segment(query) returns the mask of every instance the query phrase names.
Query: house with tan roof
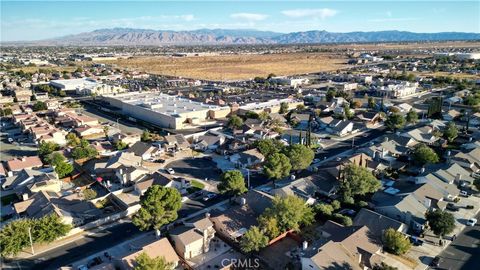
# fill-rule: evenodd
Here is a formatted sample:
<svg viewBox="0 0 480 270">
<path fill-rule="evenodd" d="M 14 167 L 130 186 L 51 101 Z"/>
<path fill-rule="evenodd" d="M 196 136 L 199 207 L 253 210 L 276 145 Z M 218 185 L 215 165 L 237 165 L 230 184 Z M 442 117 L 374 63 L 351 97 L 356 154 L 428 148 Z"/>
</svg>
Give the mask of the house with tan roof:
<svg viewBox="0 0 480 270">
<path fill-rule="evenodd" d="M 381 254 L 381 244 L 377 243 L 371 237 L 371 232 L 367 226 L 354 226 L 346 227 L 332 221 L 327 221 L 324 226 L 318 228 L 321 236 L 309 245 L 303 250 L 301 259 L 302 269 L 313 269 L 317 270 L 330 269 L 359 269 L 371 268 L 375 265 L 382 262 L 384 258 Z"/>
<path fill-rule="evenodd" d="M 38 168 L 43 166 L 43 164 L 41 160 L 38 156 L 33 156 L 25 157 L 26 156 L 19 158 L 15 158 L 6 162 L 7 169 L 12 172 L 16 172 L 20 171 L 24 169 L 29 169 Z"/>
<path fill-rule="evenodd" d="M 161 238 L 161 239 L 145 246 L 144 246 L 138 251 L 122 258 L 121 259 L 122 264 L 118 267 L 123 270 L 131 270 L 135 268 L 136 264 L 136 259 L 143 251 L 151 258 L 159 257 L 163 257 L 167 263 L 172 263 L 172 269 L 177 267 L 180 263 L 180 259 L 174 249 L 170 243 L 167 238 Z"/>
</svg>

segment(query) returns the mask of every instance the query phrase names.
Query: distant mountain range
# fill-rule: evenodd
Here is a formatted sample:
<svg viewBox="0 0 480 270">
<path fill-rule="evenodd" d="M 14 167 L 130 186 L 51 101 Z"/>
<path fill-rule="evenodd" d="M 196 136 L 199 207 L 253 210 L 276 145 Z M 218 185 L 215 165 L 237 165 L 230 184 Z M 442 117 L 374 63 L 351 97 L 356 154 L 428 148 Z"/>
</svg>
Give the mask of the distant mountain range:
<svg viewBox="0 0 480 270">
<path fill-rule="evenodd" d="M 420 41 L 465 40 L 480 40 L 480 33 L 449 32 L 431 33 L 417 33 L 402 31 L 354 32 L 344 33 L 338 33 L 323 31 L 317 31 L 295 32 L 285 34 L 281 33 L 245 29 L 241 30 L 211 29 L 203 29 L 191 31 L 178 31 L 120 28 L 115 28 L 111 29 L 101 29 L 90 32 L 83 33 L 45 40 L 22 42 L 8 42 L 8 44 L 41 45 L 54 45 L 99 46 L 149 46 L 172 45 L 232 45 L 255 44 L 298 44 L 331 43 L 376 42 L 397 42 Z"/>
</svg>

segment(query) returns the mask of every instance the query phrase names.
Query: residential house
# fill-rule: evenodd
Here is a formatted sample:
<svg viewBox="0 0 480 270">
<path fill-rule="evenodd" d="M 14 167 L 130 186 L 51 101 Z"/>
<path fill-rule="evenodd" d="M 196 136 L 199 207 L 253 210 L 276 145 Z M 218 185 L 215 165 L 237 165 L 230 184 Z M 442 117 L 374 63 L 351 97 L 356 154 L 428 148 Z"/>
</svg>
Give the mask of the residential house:
<svg viewBox="0 0 480 270">
<path fill-rule="evenodd" d="M 454 109 L 452 109 L 443 114 L 443 120 L 448 121 L 450 122 L 455 120 L 457 118 L 461 116 L 461 112 L 458 111 Z"/>
<path fill-rule="evenodd" d="M 178 134 L 174 135 L 168 135 L 164 137 L 164 144 L 165 150 L 170 152 L 175 151 L 173 152 L 187 150 L 190 148 L 190 144 L 185 137 L 181 134 Z"/>
<path fill-rule="evenodd" d="M 253 149 L 247 150 L 239 153 L 233 154 L 233 155 L 229 157 L 230 161 L 240 168 L 246 168 L 253 167 L 262 163 L 265 159 L 265 157 L 258 151 L 259 150 L 255 148 Z"/>
<path fill-rule="evenodd" d="M 37 218 L 52 214 L 59 216 L 63 223 L 78 226 L 83 224 L 89 221 L 97 219 L 101 212 L 94 204 L 81 198 L 76 193 L 69 196 L 61 197 L 58 193 L 43 190 L 36 193 L 30 198 L 27 200 L 13 204 L 16 212 L 20 217 Z"/>
<path fill-rule="evenodd" d="M 147 160 L 152 158 L 156 156 L 160 153 L 159 148 L 152 145 L 152 144 L 139 141 L 139 142 L 134 143 L 126 152 L 128 153 L 132 153 L 136 156 L 142 158 L 142 160 Z"/>
<path fill-rule="evenodd" d="M 280 183 L 276 182 L 276 186 L 281 186 L 271 190 L 269 193 L 275 196 L 285 197 L 287 196 L 294 195 L 301 198 L 305 200 L 307 204 L 312 205 L 317 201 L 315 199 L 318 188 L 314 181 L 314 177 L 305 177 L 307 178 L 302 178 L 292 181 L 289 179 L 284 183 L 280 182 Z"/>
<path fill-rule="evenodd" d="M 84 125 L 74 129 L 74 132 L 80 137 L 101 137 L 105 134 L 102 126 L 98 125 L 92 126 L 88 125 Z"/>
<path fill-rule="evenodd" d="M 301 259 L 302 270 L 312 269 L 316 270 L 327 269 L 350 269 L 354 270 L 367 269 L 372 269 L 374 265 L 381 263 L 385 259 L 381 252 L 382 246 L 371 237 L 371 232 L 367 226 L 355 226 L 345 227 L 337 223 L 328 220 L 323 227 L 319 228 L 321 236 L 313 242 L 310 246 L 304 244 L 304 248 Z"/>
<path fill-rule="evenodd" d="M 379 112 L 371 111 L 365 111 L 367 112 L 362 112 L 356 115 L 356 117 L 366 126 L 364 127 L 370 128 L 374 126 L 380 122 L 382 120 Z"/>
<path fill-rule="evenodd" d="M 19 158 L 15 158 L 8 161 L 6 163 L 7 170 L 11 171 L 12 172 L 18 172 L 24 169 L 29 169 L 38 168 L 43 166 L 42 162 L 38 156 L 29 156 L 27 157 L 26 156 Z"/>
<path fill-rule="evenodd" d="M 297 129 L 304 130 L 308 129 L 308 127 L 312 117 L 310 114 L 302 113 L 292 113 L 290 116 L 290 122 L 293 123 L 294 123 L 294 127 Z"/>
<path fill-rule="evenodd" d="M 183 226 L 177 227 L 169 231 L 170 238 L 174 244 L 175 249 L 179 255 L 183 258 L 187 260 L 191 259 L 210 250 L 210 245 L 211 241 L 215 235 L 215 231 L 213 227 L 213 223 L 209 219 L 209 215 L 198 218 L 194 218 L 193 220 L 185 221 Z"/>
<path fill-rule="evenodd" d="M 36 169 L 23 169 L 15 175 L 10 176 L 6 177 L 4 182 L 2 184 L 2 189 L 15 191 L 19 196 L 25 193 L 29 193 L 29 191 L 36 192 L 43 189 L 49 191 L 60 192 L 62 186 L 62 182 L 58 180 L 58 176 L 51 168 L 42 170 Z M 34 185 L 37 183 L 44 183 L 42 184 Z"/>
<path fill-rule="evenodd" d="M 258 224 L 257 219 L 265 210 L 267 208 L 271 206 L 273 197 L 270 195 L 257 190 L 250 190 L 240 198 L 238 200 L 241 204 L 232 206 L 224 211 L 220 211 L 216 210 L 212 211 L 210 219 L 214 226 L 215 231 L 223 239 L 235 242 L 239 240 L 250 227 Z"/>
<path fill-rule="evenodd" d="M 137 266 L 136 259 L 141 253 L 146 253 L 150 258 L 163 257 L 168 264 L 169 262 L 172 266 L 172 269 L 175 269 L 180 263 L 180 259 L 174 249 L 170 243 L 167 238 L 164 237 L 154 242 L 144 246 L 136 252 L 129 255 L 125 257 L 121 258 L 122 265 L 119 266 L 120 269 L 125 270 L 133 270 Z"/>
<path fill-rule="evenodd" d="M 321 129 L 322 128 L 326 128 L 335 120 L 334 118 L 330 116 L 328 116 L 324 117 L 318 118 L 317 122 L 319 123 Z"/>
<path fill-rule="evenodd" d="M 383 215 L 373 211 L 362 207 L 353 220 L 353 226 L 366 226 L 374 237 L 377 243 L 381 243 L 382 241 L 384 231 L 391 228 L 399 232 L 406 233 L 408 230 L 408 226 L 405 224 L 396 220 Z"/>
<path fill-rule="evenodd" d="M 201 151 L 215 151 L 217 148 L 225 143 L 225 136 L 219 135 L 204 135 L 199 137 L 194 140 L 194 143 L 192 143 L 192 147 L 194 150 Z"/>
<path fill-rule="evenodd" d="M 340 120 L 336 119 L 330 123 L 326 129 L 327 132 L 334 134 L 338 136 L 342 137 L 350 133 L 352 133 L 354 125 L 352 121 L 346 120 Z"/>
<path fill-rule="evenodd" d="M 414 230 L 419 231 L 422 229 L 425 222 L 425 213 L 431 209 L 445 209 L 446 203 L 444 200 L 444 194 L 438 190 L 438 188 L 428 182 L 423 184 L 415 184 L 408 181 L 396 181 L 394 185 L 388 187 L 374 194 L 372 201 L 375 205 L 375 211 L 382 214 L 411 226 Z"/>
<path fill-rule="evenodd" d="M 141 141 L 141 134 L 135 133 L 127 133 L 125 134 L 121 133 L 117 133 L 112 136 L 111 137 L 113 143 L 118 143 L 116 142 L 121 141 L 129 146 L 130 146 L 137 142 Z"/>
</svg>

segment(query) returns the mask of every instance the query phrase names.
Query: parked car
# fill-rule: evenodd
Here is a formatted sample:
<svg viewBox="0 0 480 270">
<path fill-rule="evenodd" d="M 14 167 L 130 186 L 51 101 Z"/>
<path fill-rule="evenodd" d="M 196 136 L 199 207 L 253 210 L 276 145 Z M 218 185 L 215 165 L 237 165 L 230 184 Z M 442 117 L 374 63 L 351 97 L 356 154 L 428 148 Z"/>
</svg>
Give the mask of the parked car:
<svg viewBox="0 0 480 270">
<path fill-rule="evenodd" d="M 409 239 L 412 244 L 416 246 L 420 246 L 423 245 L 424 241 L 414 236 L 410 236 Z"/>
<path fill-rule="evenodd" d="M 459 194 L 461 195 L 459 196 L 468 197 L 469 197 L 469 193 L 467 191 L 463 190 L 461 190 Z"/>
<path fill-rule="evenodd" d="M 441 258 L 438 256 L 436 256 L 432 261 L 430 264 L 430 266 L 437 267 L 440 265 Z"/>
<path fill-rule="evenodd" d="M 468 220 L 466 224 L 468 226 L 475 226 L 478 220 L 476 218 L 472 218 Z"/>
<path fill-rule="evenodd" d="M 210 193 L 206 194 L 203 198 L 203 201 L 207 201 L 212 199 L 218 196 L 218 194 L 214 193 Z"/>
<path fill-rule="evenodd" d="M 172 175 L 176 173 L 175 172 L 172 168 L 167 168 L 167 172 Z"/>
<path fill-rule="evenodd" d="M 452 211 L 457 212 L 455 211 L 459 211 L 460 207 L 457 206 L 452 203 L 447 203 L 446 209 Z"/>
</svg>

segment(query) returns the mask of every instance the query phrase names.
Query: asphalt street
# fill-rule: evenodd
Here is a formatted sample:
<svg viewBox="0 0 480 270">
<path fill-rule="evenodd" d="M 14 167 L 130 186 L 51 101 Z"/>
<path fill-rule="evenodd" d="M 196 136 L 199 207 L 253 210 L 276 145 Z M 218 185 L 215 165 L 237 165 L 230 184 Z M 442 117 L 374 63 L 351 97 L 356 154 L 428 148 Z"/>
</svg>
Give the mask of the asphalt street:
<svg viewBox="0 0 480 270">
<path fill-rule="evenodd" d="M 477 226 L 467 226 L 447 248 L 439 255 L 441 258 L 440 265 L 437 269 L 459 270 L 462 269 L 468 270 L 479 269 L 480 265 L 480 227 L 477 222 Z M 480 220 L 480 213 L 475 217 Z"/>
</svg>

